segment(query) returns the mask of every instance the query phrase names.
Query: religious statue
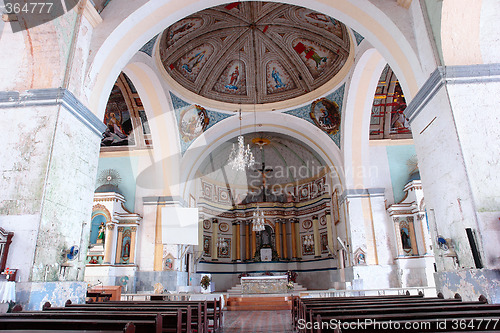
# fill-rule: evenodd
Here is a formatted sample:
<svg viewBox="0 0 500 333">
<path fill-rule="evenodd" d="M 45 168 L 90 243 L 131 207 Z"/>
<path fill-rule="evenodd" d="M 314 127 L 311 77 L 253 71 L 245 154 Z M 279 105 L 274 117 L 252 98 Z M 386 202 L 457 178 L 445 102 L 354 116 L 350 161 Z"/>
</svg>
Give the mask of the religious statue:
<svg viewBox="0 0 500 333">
<path fill-rule="evenodd" d="M 101 222 L 98 233 L 97 238 L 97 243 L 104 243 L 105 239 L 105 226 L 104 222 Z"/>
</svg>

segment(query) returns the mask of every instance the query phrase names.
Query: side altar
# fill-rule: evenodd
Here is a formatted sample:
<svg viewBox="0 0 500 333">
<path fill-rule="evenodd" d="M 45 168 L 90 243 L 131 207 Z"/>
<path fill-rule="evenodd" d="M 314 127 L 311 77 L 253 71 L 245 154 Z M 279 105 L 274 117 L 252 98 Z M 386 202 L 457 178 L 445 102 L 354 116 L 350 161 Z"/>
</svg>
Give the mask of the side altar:
<svg viewBox="0 0 500 333">
<path fill-rule="evenodd" d="M 243 294 L 264 294 L 283 293 L 287 293 L 287 285 L 288 279 L 287 275 L 282 275 L 278 276 L 255 276 L 241 277 L 241 282 L 242 290 Z"/>
</svg>

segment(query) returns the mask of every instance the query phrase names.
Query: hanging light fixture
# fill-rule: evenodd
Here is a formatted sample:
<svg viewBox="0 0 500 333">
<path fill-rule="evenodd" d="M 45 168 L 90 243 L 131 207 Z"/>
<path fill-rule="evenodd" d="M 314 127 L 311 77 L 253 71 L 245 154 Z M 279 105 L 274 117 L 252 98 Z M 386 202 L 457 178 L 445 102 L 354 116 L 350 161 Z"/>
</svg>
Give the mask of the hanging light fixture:
<svg viewBox="0 0 500 333">
<path fill-rule="evenodd" d="M 265 230 L 265 220 L 263 211 L 260 210 L 258 206 L 257 206 L 255 212 L 254 210 L 253 219 L 253 225 L 252 230 L 256 232 Z"/>
<path fill-rule="evenodd" d="M 229 164 L 233 170 L 240 171 L 244 171 L 247 167 L 249 168 L 256 162 L 250 148 L 248 143 L 245 148 L 244 139 L 241 133 L 241 123 L 242 119 L 241 112 L 241 103 L 240 101 L 239 108 L 240 136 L 239 134 L 238 138 L 237 146 L 234 143 L 231 152 L 229 156 Z M 238 62 L 237 66 L 241 66 L 241 55 L 239 50 L 238 52 Z M 238 80 L 237 78 L 235 83 L 234 81 L 234 85 L 238 84 Z"/>
<path fill-rule="evenodd" d="M 247 144 L 245 148 L 244 138 L 241 134 L 241 108 L 240 110 L 240 134 L 238 137 L 238 142 L 236 146 L 233 142 L 233 146 L 231 152 L 229 156 L 229 164 L 231 168 L 237 171 L 244 171 L 247 167 L 250 168 L 255 162 L 254 156 L 250 149 L 249 144 Z"/>
</svg>

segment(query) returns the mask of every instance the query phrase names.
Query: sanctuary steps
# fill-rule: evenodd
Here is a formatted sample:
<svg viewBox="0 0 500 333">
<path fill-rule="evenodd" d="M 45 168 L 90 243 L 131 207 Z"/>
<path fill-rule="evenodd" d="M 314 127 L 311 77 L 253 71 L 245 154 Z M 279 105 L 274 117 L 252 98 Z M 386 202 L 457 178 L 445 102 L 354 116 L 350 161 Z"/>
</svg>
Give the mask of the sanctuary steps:
<svg viewBox="0 0 500 333">
<path fill-rule="evenodd" d="M 227 303 L 226 310 L 231 311 L 260 311 L 283 310 L 291 310 L 292 306 L 292 297 L 283 295 L 271 296 L 269 294 L 266 296 L 250 296 L 239 297 L 229 296 Z"/>
</svg>

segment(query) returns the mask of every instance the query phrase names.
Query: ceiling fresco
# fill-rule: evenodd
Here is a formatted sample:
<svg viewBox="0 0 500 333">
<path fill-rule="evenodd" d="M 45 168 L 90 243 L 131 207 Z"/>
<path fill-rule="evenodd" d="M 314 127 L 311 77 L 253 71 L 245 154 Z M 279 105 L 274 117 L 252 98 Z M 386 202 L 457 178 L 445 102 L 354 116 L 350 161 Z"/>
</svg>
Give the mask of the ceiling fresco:
<svg viewBox="0 0 500 333">
<path fill-rule="evenodd" d="M 158 50 L 161 61 L 167 73 L 185 88 L 204 97 L 223 102 L 250 104 L 254 103 L 259 104 L 276 102 L 300 96 L 316 89 L 325 84 L 341 70 L 349 57 L 350 41 L 348 30 L 344 24 L 328 16 L 301 7 L 269 2 L 239 2 L 206 9 L 176 22 L 162 33 Z"/>
</svg>

